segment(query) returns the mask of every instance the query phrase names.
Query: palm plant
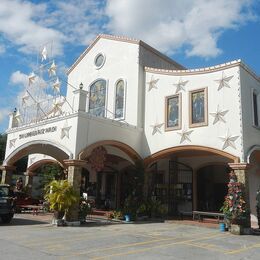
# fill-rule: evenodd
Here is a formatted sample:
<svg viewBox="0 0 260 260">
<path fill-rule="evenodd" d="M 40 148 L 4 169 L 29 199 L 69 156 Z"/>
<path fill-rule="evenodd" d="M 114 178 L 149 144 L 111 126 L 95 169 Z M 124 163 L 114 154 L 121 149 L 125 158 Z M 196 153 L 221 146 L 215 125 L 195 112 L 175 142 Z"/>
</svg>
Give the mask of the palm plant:
<svg viewBox="0 0 260 260">
<path fill-rule="evenodd" d="M 73 187 L 67 180 L 52 180 L 45 188 L 45 194 L 44 198 L 48 201 L 50 209 L 54 211 L 55 214 L 56 212 L 56 217 L 57 219 L 61 218 L 65 213 L 65 218 L 71 208 L 79 203 L 80 197 L 78 193 Z"/>
</svg>

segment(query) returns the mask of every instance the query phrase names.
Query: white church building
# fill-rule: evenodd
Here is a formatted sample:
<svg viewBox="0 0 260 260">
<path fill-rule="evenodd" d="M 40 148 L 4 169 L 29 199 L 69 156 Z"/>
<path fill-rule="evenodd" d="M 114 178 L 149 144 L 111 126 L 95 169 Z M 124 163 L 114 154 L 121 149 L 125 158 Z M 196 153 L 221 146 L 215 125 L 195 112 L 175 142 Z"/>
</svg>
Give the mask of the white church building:
<svg viewBox="0 0 260 260">
<path fill-rule="evenodd" d="M 154 196 L 168 207 L 168 215 L 176 215 L 182 212 L 192 212 L 192 210 L 219 211 L 226 194 L 230 171 L 234 170 L 240 180 L 246 187 L 246 201 L 250 205 L 252 222 L 256 222 L 255 198 L 260 182 L 260 78 L 240 60 L 214 66 L 197 69 L 187 69 L 140 40 L 108 35 L 99 35 L 79 57 L 67 72 L 67 93 L 63 98 L 59 93 L 60 82 L 56 77 L 56 65 L 47 57 L 47 48 L 42 51 L 42 60 L 47 68 L 52 81 L 52 89 L 56 94 L 38 102 L 31 90 L 39 77 L 36 72 L 28 77 L 28 90 L 22 98 L 21 107 L 10 115 L 10 122 L 7 131 L 8 136 L 5 159 L 2 167 L 2 182 L 9 183 L 16 161 L 29 154 L 26 181 L 32 183 L 33 173 L 41 164 L 56 161 L 68 171 L 68 178 L 79 190 L 82 185 L 90 190 L 101 204 L 108 198 L 113 209 L 120 206 L 130 191 L 126 191 L 131 169 L 136 162 L 142 160 L 145 166 L 144 196 Z"/>
</svg>

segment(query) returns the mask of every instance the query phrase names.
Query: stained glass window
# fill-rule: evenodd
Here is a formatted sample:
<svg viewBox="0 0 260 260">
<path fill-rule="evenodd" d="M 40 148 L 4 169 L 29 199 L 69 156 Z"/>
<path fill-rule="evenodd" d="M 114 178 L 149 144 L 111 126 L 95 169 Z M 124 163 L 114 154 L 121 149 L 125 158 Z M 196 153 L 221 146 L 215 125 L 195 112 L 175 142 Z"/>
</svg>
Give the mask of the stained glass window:
<svg viewBox="0 0 260 260">
<path fill-rule="evenodd" d="M 181 113 L 181 109 L 180 105 L 181 99 L 180 101 L 181 95 L 182 94 L 177 94 L 179 95 L 169 96 L 171 97 L 166 97 L 166 130 L 168 130 L 179 129 L 181 124 L 180 125 Z"/>
<path fill-rule="evenodd" d="M 98 80 L 90 86 L 90 90 L 89 107 L 89 113 L 96 116 L 104 117 L 105 116 L 105 112 L 106 94 L 106 81 L 104 80 Z"/>
<path fill-rule="evenodd" d="M 123 118 L 124 116 L 124 99 L 125 91 L 124 82 L 125 81 L 121 80 L 117 82 L 116 86 L 116 90 L 115 107 L 115 118 Z"/>
</svg>

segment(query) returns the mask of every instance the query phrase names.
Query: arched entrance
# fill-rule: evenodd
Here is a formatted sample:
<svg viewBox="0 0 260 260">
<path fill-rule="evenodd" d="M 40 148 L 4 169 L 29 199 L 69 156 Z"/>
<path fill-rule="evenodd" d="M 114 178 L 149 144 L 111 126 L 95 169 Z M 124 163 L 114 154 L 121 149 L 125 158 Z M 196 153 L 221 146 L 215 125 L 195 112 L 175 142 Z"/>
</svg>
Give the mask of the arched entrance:
<svg viewBox="0 0 260 260">
<path fill-rule="evenodd" d="M 239 162 L 239 158 L 231 154 L 209 147 L 188 145 L 186 146 L 173 147 L 158 152 L 145 159 L 146 171 L 146 180 L 147 178 L 146 188 L 147 196 L 154 196 L 163 203 L 167 205 L 169 215 L 191 215 L 192 210 L 198 210 L 202 204 L 205 209 L 210 210 L 219 211 L 220 205 L 223 201 L 226 194 L 226 190 L 225 186 L 228 181 L 228 163 Z M 209 203 L 205 194 L 212 191 L 205 184 L 209 175 L 212 179 L 214 175 L 215 178 L 209 186 L 215 185 L 216 193 L 212 194 L 215 205 L 211 207 L 205 208 Z M 211 171 L 215 171 L 213 175 L 206 174 Z M 219 175 L 216 174 L 221 171 Z M 152 187 L 152 192 L 150 187 Z"/>
<path fill-rule="evenodd" d="M 123 203 L 127 189 L 127 184 L 129 184 L 129 176 L 133 176 L 130 171 L 134 168 L 136 162 L 140 160 L 140 156 L 129 146 L 123 143 L 111 140 L 100 141 L 87 147 L 78 154 L 78 159 L 86 161 L 86 166 L 82 173 L 82 192 L 87 193 L 90 198 L 95 200 L 97 208 L 104 209 L 113 209 L 121 207 Z"/>
</svg>

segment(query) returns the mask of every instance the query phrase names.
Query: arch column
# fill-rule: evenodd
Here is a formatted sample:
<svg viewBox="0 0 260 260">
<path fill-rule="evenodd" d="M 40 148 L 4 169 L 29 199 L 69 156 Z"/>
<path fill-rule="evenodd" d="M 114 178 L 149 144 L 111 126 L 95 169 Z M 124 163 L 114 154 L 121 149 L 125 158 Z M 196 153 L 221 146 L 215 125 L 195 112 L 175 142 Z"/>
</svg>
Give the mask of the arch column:
<svg viewBox="0 0 260 260">
<path fill-rule="evenodd" d="M 36 175 L 32 172 L 28 171 L 24 174 L 25 176 L 25 182 L 24 186 L 28 188 L 28 192 L 31 196 L 32 190 L 33 180 L 33 176 Z"/>
<path fill-rule="evenodd" d="M 228 163 L 229 167 L 233 170 L 237 177 L 238 182 L 239 182 L 242 184 L 243 188 L 243 193 L 244 199 L 246 203 L 246 207 L 250 212 L 250 204 L 249 193 L 249 189 L 248 170 L 250 166 L 250 165 L 246 163 Z M 246 224 L 247 224 L 249 228 L 251 226 L 250 215 L 249 216 Z"/>
<path fill-rule="evenodd" d="M 80 194 L 81 180 L 81 176 L 82 169 L 86 164 L 86 162 L 82 160 L 65 160 L 63 161 L 66 166 L 67 166 L 68 170 L 68 181 L 78 193 L 79 194 Z M 78 205 L 76 205 L 71 209 L 70 213 L 70 217 L 72 221 L 76 221 L 78 220 L 78 216 L 79 210 Z"/>
<path fill-rule="evenodd" d="M 0 165 L 0 170 L 2 170 L 2 176 L 1 183 L 3 184 L 7 184 L 11 185 L 12 183 L 12 177 L 13 173 L 16 169 L 16 167 L 15 166 L 3 165 L 1 167 Z"/>
</svg>

